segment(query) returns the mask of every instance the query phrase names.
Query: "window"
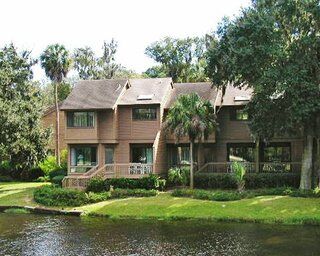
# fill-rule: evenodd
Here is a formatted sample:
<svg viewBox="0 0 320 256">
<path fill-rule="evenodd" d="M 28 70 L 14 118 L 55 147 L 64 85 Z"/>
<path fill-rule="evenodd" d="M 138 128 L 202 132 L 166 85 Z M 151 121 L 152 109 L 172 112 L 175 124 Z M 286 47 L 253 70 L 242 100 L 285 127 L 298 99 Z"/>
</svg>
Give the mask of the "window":
<svg viewBox="0 0 320 256">
<path fill-rule="evenodd" d="M 186 144 L 184 145 L 179 146 L 177 145 L 168 145 L 167 151 L 168 163 L 169 167 L 172 167 L 184 165 L 189 165 L 190 163 L 190 146 Z M 195 164 L 197 161 L 197 156 L 198 149 L 196 145 L 195 144 L 194 152 L 194 156 L 193 156 Z"/>
<path fill-rule="evenodd" d="M 88 146 L 72 146 L 71 149 L 71 172 L 85 172 L 89 170 L 94 166 L 97 165 L 97 151 L 96 147 Z"/>
<path fill-rule="evenodd" d="M 236 121 L 245 121 L 249 120 L 249 115 L 247 111 L 243 108 L 236 108 L 231 110 L 231 120 Z"/>
<path fill-rule="evenodd" d="M 227 144 L 227 147 L 228 157 L 227 161 L 239 161 L 250 162 L 254 162 L 255 156 L 255 148 L 254 144 L 248 143 L 240 143 L 236 144 Z"/>
<path fill-rule="evenodd" d="M 131 154 L 131 158 L 133 163 L 145 163 L 152 164 L 153 162 L 153 150 L 152 146 L 145 146 L 135 145 L 133 146 L 132 147 Z"/>
<path fill-rule="evenodd" d="M 94 112 L 68 112 L 67 117 L 67 126 L 70 127 L 93 127 L 94 125 Z"/>
<path fill-rule="evenodd" d="M 105 148 L 105 164 L 113 164 L 114 162 L 114 148 L 112 147 L 108 146 L 106 147 Z"/>
<path fill-rule="evenodd" d="M 272 143 L 269 145 L 265 145 L 263 148 L 263 161 L 266 162 L 290 162 L 291 160 L 291 150 L 290 143 Z"/>
<path fill-rule="evenodd" d="M 132 111 L 132 116 L 133 120 L 156 120 L 157 118 L 157 109 L 155 108 L 134 108 Z"/>
</svg>

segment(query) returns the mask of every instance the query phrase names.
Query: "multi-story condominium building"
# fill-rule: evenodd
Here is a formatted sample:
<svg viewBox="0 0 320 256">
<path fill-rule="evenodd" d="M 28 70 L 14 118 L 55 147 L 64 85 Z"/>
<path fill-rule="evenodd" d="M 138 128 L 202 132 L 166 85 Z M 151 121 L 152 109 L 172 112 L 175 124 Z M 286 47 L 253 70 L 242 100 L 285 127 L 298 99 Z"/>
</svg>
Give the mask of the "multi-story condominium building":
<svg viewBox="0 0 320 256">
<path fill-rule="evenodd" d="M 153 173 L 161 175 L 165 175 L 170 167 L 189 165 L 189 146 L 187 138 L 182 138 L 177 145 L 173 136 L 164 132 L 161 128 L 167 112 L 179 95 L 196 92 L 204 99 L 209 100 L 216 109 L 219 126 L 216 132 L 210 135 L 207 140 L 196 144 L 195 151 L 195 160 L 197 172 L 225 172 L 230 171 L 230 162 L 236 160 L 245 162 L 250 172 L 276 171 L 281 170 L 288 171 L 299 170 L 302 153 L 302 139 L 298 137 L 283 137 L 275 138 L 267 144 L 261 141 L 255 142 L 248 125 L 249 117 L 244 108 L 250 99 L 251 93 L 250 89 L 244 90 L 228 87 L 223 98 L 221 91 L 211 87 L 211 83 L 173 83 L 171 78 L 156 78 L 154 79 L 123 79 L 80 81 L 60 108 L 64 113 L 64 141 L 67 146 L 69 154 L 68 175 L 64 181 L 64 186 L 75 187 L 84 187 L 90 178 L 99 176 L 104 178 L 117 177 L 129 177 L 136 178 Z"/>
</svg>

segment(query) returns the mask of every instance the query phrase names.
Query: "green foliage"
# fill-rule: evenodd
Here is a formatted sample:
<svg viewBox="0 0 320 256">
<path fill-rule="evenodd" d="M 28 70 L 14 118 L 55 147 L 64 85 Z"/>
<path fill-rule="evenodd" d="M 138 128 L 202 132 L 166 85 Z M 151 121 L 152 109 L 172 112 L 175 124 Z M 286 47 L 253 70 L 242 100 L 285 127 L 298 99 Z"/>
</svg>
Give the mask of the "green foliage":
<svg viewBox="0 0 320 256">
<path fill-rule="evenodd" d="M 49 175 L 50 172 L 57 169 L 58 167 L 56 163 L 56 160 L 55 156 L 51 155 L 47 156 L 45 160 L 40 163 L 39 162 L 39 166 L 44 173 L 45 175 Z"/>
<path fill-rule="evenodd" d="M 140 76 L 131 70 L 129 70 L 119 64 L 115 63 L 115 56 L 117 51 L 118 43 L 113 39 L 109 42 L 104 42 L 102 47 L 103 53 L 101 57 L 97 57 L 93 51 L 90 47 L 76 48 L 73 54 L 74 68 L 78 73 L 80 78 L 85 80 L 96 79 L 126 78 Z"/>
<path fill-rule="evenodd" d="M 40 58 L 41 65 L 43 69 L 44 69 L 47 76 L 55 83 L 56 83 L 60 84 L 66 76 L 69 71 L 71 68 L 72 61 L 66 48 L 62 45 L 57 44 L 53 44 L 48 46 L 41 55 Z"/>
<path fill-rule="evenodd" d="M 20 179 L 24 181 L 34 181 L 38 179 L 40 177 L 44 176 L 44 172 L 38 167 L 34 167 L 30 169 L 26 169 L 22 170 L 20 175 Z"/>
<path fill-rule="evenodd" d="M 51 180 L 55 177 L 58 176 L 67 176 L 67 171 L 66 169 L 58 168 L 54 170 L 49 172 L 48 178 Z"/>
<path fill-rule="evenodd" d="M 87 203 L 88 199 L 85 193 L 81 191 L 73 190 L 69 189 L 65 189 L 47 185 L 49 186 L 43 186 L 39 188 L 37 188 L 34 192 L 34 199 L 37 203 L 48 206 L 79 206 Z"/>
<path fill-rule="evenodd" d="M 262 188 L 285 187 L 283 186 L 295 187 L 299 187 L 300 176 L 299 174 L 291 173 L 250 173 L 245 175 L 245 179 L 246 188 L 251 189 Z M 234 175 L 230 174 L 212 174 L 200 173 L 195 175 L 195 187 L 205 189 L 233 189 L 237 188 L 237 183 L 234 177 Z"/>
<path fill-rule="evenodd" d="M 190 180 L 190 169 L 188 168 L 176 168 L 178 167 L 169 169 L 168 174 L 168 182 L 170 186 L 186 186 L 189 184 Z"/>
<path fill-rule="evenodd" d="M 244 10 L 239 17 L 232 20 L 224 20 L 217 31 L 217 40 L 212 43 L 207 55 L 208 62 L 207 73 L 213 83 L 225 88 L 229 82 L 238 87 L 248 86 L 254 89 L 253 97 L 247 108 L 251 117 L 250 126 L 253 133 L 257 138 L 269 139 L 276 135 L 291 134 L 296 135 L 302 132 L 302 137 L 319 137 L 320 125 L 320 89 L 319 85 L 320 81 L 319 31 L 320 22 L 319 15 L 319 0 L 302 1 L 290 0 L 286 1 L 276 0 L 256 0 L 251 7 Z M 309 159 L 313 159 L 312 149 L 308 149 L 303 157 L 301 187 L 306 188 L 310 187 L 311 181 L 312 164 Z"/>
<path fill-rule="evenodd" d="M 42 176 L 40 177 L 39 177 L 34 181 L 39 182 L 49 182 L 50 180 L 48 176 Z"/>
<path fill-rule="evenodd" d="M 32 68 L 35 62 L 30 56 L 30 52 L 24 51 L 19 54 L 17 50 L 12 44 L 0 49 L 0 158 L 3 160 L 11 159 L 10 162 L 11 167 L 17 170 L 25 169 L 34 166 L 46 156 L 46 148 L 50 134 L 50 130 L 42 128 L 41 120 L 42 106 L 41 96 L 39 90 L 34 84 L 32 80 Z"/>
<path fill-rule="evenodd" d="M 172 192 L 172 196 L 177 197 L 190 197 L 196 199 L 206 200 L 217 201 L 232 201 L 239 200 L 243 197 L 240 193 L 236 192 L 228 191 L 215 191 L 194 189 L 177 189 Z"/>
<path fill-rule="evenodd" d="M 111 192 L 111 197 L 114 198 L 119 198 L 136 197 L 150 197 L 155 196 L 159 193 L 158 192 L 157 190 L 135 189 L 116 189 L 112 191 Z"/>
<path fill-rule="evenodd" d="M 239 162 L 232 162 L 232 168 L 234 176 L 235 179 L 237 183 L 237 187 L 239 192 L 243 191 L 245 186 L 245 179 L 244 179 L 246 172 L 246 170 L 243 164 Z"/>
<path fill-rule="evenodd" d="M 56 176 L 62 176 L 60 175 L 66 176 L 67 174 L 67 157 L 68 155 L 67 150 L 62 150 L 61 153 L 61 165 L 60 167 L 57 165 L 55 156 L 49 155 L 45 160 L 40 163 L 39 162 L 39 166 L 46 176 L 47 175 L 51 180 Z"/>
<path fill-rule="evenodd" d="M 59 176 L 54 176 L 51 180 L 52 183 L 61 187 L 62 186 L 62 182 L 65 176 L 63 175 L 57 175 Z"/>
<path fill-rule="evenodd" d="M 95 203 L 108 200 L 111 199 L 111 192 L 100 192 L 98 193 L 90 192 L 87 194 L 88 200 L 88 202 L 91 203 Z"/>
<path fill-rule="evenodd" d="M 157 176 L 153 174 L 149 175 L 149 176 L 138 179 L 121 178 L 117 178 L 107 179 L 105 182 L 105 186 L 106 190 L 109 190 L 110 186 L 113 186 L 114 188 L 131 189 L 151 189 L 162 190 L 164 189 L 165 181 L 164 181 Z"/>
<path fill-rule="evenodd" d="M 89 182 L 87 186 L 86 191 L 91 192 L 98 193 L 96 192 L 101 192 L 106 190 L 106 185 L 104 180 L 100 178 L 92 178 Z"/>
<path fill-rule="evenodd" d="M 9 182 L 13 181 L 13 178 L 9 176 L 6 176 L 0 175 L 0 182 Z"/>
<path fill-rule="evenodd" d="M 216 118 L 213 107 L 210 102 L 206 100 L 202 100 L 198 94 L 194 93 L 179 96 L 177 100 L 169 110 L 163 125 L 163 129 L 173 134 L 178 142 L 181 137 L 186 136 L 192 141 L 198 138 L 199 140 L 205 139 L 212 133 L 215 131 L 217 125 Z"/>
<path fill-rule="evenodd" d="M 156 66 L 148 69 L 145 73 L 151 77 L 172 77 L 174 82 L 202 82 L 207 80 L 205 73 L 205 61 L 203 60 L 205 48 L 205 39 L 197 37 L 181 39 L 167 37 L 162 40 L 157 41 L 148 46 L 145 51 L 146 55 L 162 65 Z"/>
</svg>

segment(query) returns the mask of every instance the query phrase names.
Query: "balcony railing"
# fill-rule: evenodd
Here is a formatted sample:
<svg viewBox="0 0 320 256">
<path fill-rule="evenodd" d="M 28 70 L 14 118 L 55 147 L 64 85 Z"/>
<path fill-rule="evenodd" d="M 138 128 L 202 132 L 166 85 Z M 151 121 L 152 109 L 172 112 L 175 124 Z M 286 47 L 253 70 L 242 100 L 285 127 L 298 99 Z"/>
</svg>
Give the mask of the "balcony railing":
<svg viewBox="0 0 320 256">
<path fill-rule="evenodd" d="M 291 172 L 300 172 L 301 170 L 301 163 L 299 162 L 283 162 L 279 163 L 275 162 L 260 162 L 259 165 L 259 170 L 256 170 L 256 163 L 248 162 L 242 162 L 246 169 L 247 173 L 268 173 Z M 231 173 L 233 172 L 232 167 L 232 162 L 210 162 L 203 165 L 203 166 L 199 168 L 198 173 Z"/>
<path fill-rule="evenodd" d="M 98 166 L 90 165 L 80 165 L 78 166 L 70 166 L 70 173 L 73 174 L 84 174 L 90 172 L 88 171 L 92 172 L 91 171 Z"/>
<path fill-rule="evenodd" d="M 106 164 L 105 167 L 106 172 L 107 176 L 120 177 L 136 177 L 148 175 L 152 173 L 153 173 L 153 164 L 130 163 L 126 164 L 121 164 L 118 163 L 114 164 Z"/>
</svg>

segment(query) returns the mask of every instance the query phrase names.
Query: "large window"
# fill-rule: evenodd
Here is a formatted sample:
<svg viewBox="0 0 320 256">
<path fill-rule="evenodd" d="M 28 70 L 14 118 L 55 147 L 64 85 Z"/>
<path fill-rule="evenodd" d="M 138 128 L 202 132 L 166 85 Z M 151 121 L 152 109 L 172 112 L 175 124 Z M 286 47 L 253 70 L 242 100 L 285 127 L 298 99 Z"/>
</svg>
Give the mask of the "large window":
<svg viewBox="0 0 320 256">
<path fill-rule="evenodd" d="M 255 148 L 254 144 L 248 143 L 238 143 L 236 144 L 227 144 L 228 157 L 227 161 L 239 161 L 250 162 L 254 162 L 255 156 Z"/>
<path fill-rule="evenodd" d="M 268 145 L 265 145 L 263 148 L 263 161 L 266 162 L 290 162 L 291 160 L 291 150 L 290 143 L 272 143 Z"/>
<path fill-rule="evenodd" d="M 67 117 L 67 126 L 70 127 L 93 127 L 94 125 L 94 112 L 68 112 Z"/>
<path fill-rule="evenodd" d="M 133 120 L 156 120 L 157 118 L 157 109 L 155 108 L 133 108 L 132 112 L 132 116 Z"/>
<path fill-rule="evenodd" d="M 167 151 L 168 163 L 169 167 L 179 166 L 188 165 L 190 164 L 190 146 L 186 144 L 187 145 L 169 145 L 167 149 Z M 197 162 L 197 146 L 195 146 L 194 151 L 194 162 Z"/>
<path fill-rule="evenodd" d="M 97 148 L 93 146 L 72 146 L 71 149 L 71 172 L 86 172 L 94 166 L 97 165 Z"/>
<path fill-rule="evenodd" d="M 232 109 L 231 110 L 231 120 L 236 121 L 245 121 L 249 120 L 249 115 L 247 111 L 243 108 L 234 108 Z"/>
<path fill-rule="evenodd" d="M 132 145 L 131 148 L 131 162 L 136 163 L 145 163 L 152 164 L 153 162 L 153 149 L 151 145 L 150 146 L 144 145 Z"/>
</svg>

